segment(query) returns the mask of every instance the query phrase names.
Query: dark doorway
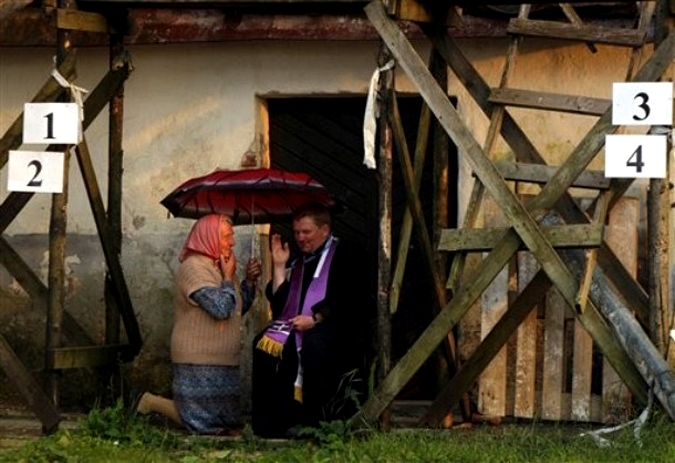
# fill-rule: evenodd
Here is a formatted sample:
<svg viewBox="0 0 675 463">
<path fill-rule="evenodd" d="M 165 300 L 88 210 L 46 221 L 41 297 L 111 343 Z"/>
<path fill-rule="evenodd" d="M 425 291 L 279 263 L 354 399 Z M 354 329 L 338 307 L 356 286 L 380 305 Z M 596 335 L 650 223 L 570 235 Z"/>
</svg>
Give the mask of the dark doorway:
<svg viewBox="0 0 675 463">
<path fill-rule="evenodd" d="M 270 157 L 272 167 L 293 171 L 305 171 L 326 186 L 341 205 L 342 212 L 335 214 L 334 229 L 336 236 L 361 242 L 366 249 L 365 263 L 370 264 L 373 295 L 377 280 L 377 246 L 379 234 L 377 173 L 363 166 L 363 122 L 366 100 L 362 97 L 345 98 L 281 98 L 268 100 Z M 400 358 L 429 323 L 433 317 L 432 287 L 419 252 L 419 246 L 413 233 L 397 315 L 393 319 L 393 360 Z M 407 199 L 398 160 L 395 155 L 393 172 L 392 250 L 396 252 Z M 420 97 L 399 97 L 399 106 L 410 151 L 414 153 L 414 147 L 422 101 Z M 436 385 L 433 362 L 424 366 L 401 394 L 410 398 L 433 398 Z M 433 147 L 429 146 L 420 196 L 427 224 L 431 224 L 433 207 Z M 456 204 L 457 166 L 456 147 L 451 143 L 449 155 L 450 167 L 450 182 L 449 215 L 452 227 L 456 226 L 457 208 Z M 275 229 L 290 241 L 292 237 L 290 225 L 275 225 Z"/>
</svg>

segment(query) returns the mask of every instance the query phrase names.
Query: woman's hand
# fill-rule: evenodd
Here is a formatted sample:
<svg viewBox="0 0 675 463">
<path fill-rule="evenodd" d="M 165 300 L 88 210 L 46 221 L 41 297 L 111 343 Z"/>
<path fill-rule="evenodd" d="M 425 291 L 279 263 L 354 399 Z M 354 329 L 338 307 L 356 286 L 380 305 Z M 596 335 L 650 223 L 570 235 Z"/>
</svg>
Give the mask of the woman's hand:
<svg viewBox="0 0 675 463">
<path fill-rule="evenodd" d="M 228 258 L 220 254 L 219 261 L 219 266 L 223 280 L 230 281 L 232 280 L 236 270 L 236 258 L 234 254 L 231 254 Z"/>
<path fill-rule="evenodd" d="M 247 264 L 246 273 L 246 279 L 250 286 L 254 286 L 262 273 L 262 269 L 260 261 L 256 259 L 250 259 Z"/>
</svg>

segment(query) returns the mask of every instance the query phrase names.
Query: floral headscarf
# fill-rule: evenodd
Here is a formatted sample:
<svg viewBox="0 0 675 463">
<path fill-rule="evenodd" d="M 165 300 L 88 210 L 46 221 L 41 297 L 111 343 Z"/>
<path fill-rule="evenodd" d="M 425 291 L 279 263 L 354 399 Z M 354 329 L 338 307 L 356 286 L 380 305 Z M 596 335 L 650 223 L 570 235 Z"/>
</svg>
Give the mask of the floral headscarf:
<svg viewBox="0 0 675 463">
<path fill-rule="evenodd" d="M 183 262 L 191 253 L 196 253 L 204 255 L 211 258 L 216 262 L 221 254 L 220 229 L 226 223 L 231 223 L 230 219 L 225 215 L 217 214 L 211 214 L 202 217 L 194 224 L 187 237 L 179 256 L 179 262 Z"/>
</svg>

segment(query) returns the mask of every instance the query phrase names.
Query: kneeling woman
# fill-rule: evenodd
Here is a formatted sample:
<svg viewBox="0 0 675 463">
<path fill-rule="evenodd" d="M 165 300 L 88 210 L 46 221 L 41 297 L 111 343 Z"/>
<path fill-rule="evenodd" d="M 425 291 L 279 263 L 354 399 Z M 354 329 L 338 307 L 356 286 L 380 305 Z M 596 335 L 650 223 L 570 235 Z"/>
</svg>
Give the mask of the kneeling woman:
<svg viewBox="0 0 675 463">
<path fill-rule="evenodd" d="M 248 262 L 245 281 L 240 285 L 235 275 L 236 261 L 233 249 L 235 243 L 232 223 L 227 216 L 212 214 L 199 219 L 190 231 L 179 257 L 180 266 L 175 280 L 174 322 L 171 340 L 171 357 L 173 365 L 173 400 L 145 392 L 138 399 L 135 410 L 142 414 L 153 412 L 161 413 L 194 433 L 207 434 L 225 434 L 235 432 L 242 427 L 240 407 L 240 377 L 239 368 L 241 345 L 241 318 L 254 301 L 256 283 L 261 273 L 260 263 L 254 259 Z"/>
</svg>

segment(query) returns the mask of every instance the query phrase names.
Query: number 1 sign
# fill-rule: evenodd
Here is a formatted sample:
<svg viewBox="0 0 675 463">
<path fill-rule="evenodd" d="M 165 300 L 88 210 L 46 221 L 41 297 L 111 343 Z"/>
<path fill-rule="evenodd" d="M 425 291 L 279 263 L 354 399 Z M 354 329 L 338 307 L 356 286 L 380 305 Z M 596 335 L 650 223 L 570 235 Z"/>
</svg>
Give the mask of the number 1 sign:
<svg viewBox="0 0 675 463">
<path fill-rule="evenodd" d="M 23 128 L 23 144 L 78 144 L 81 140 L 81 127 L 79 115 L 79 106 L 75 103 L 26 103 L 24 107 Z"/>
<path fill-rule="evenodd" d="M 667 138 L 663 135 L 607 135 L 605 146 L 605 177 L 610 178 L 665 178 L 667 167 Z"/>
<path fill-rule="evenodd" d="M 51 193 L 61 193 L 63 189 L 64 157 L 64 153 L 58 152 L 9 151 L 8 166 L 8 191 L 34 192 Z"/>
<path fill-rule="evenodd" d="M 613 90 L 612 125 L 673 125 L 673 84 L 669 82 L 621 82 L 613 84 Z"/>
</svg>

